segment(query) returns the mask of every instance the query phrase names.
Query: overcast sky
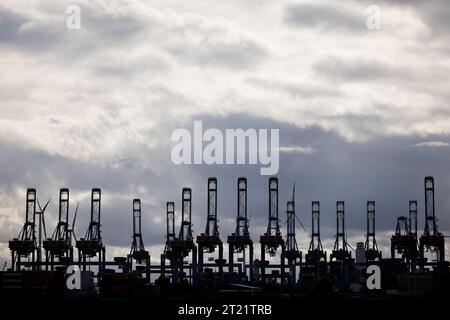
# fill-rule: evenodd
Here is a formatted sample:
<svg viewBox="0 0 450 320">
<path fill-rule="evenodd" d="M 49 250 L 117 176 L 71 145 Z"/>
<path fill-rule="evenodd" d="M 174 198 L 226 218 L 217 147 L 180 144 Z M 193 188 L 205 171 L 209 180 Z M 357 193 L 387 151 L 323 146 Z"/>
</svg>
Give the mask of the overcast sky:
<svg viewBox="0 0 450 320">
<path fill-rule="evenodd" d="M 182 186 L 192 186 L 194 235 L 204 231 L 206 220 L 206 183 L 209 176 L 218 176 L 220 231 L 223 239 L 234 230 L 237 176 L 248 176 L 250 229 L 255 242 L 267 224 L 267 177 L 259 176 L 259 166 L 200 166 L 174 165 L 170 160 L 172 130 L 180 127 L 192 130 L 194 120 L 202 120 L 204 128 L 280 128 L 280 217 L 284 235 L 285 207 L 295 179 L 296 185 L 297 214 L 309 231 L 311 201 L 321 201 L 322 236 L 325 247 L 330 251 L 335 231 L 335 202 L 346 201 L 346 224 L 351 246 L 365 238 L 365 201 L 376 200 L 378 241 L 386 254 L 397 216 L 408 214 L 408 200 L 419 200 L 419 229 L 423 231 L 423 178 L 432 174 L 436 181 L 436 208 L 440 231 L 450 233 L 450 92 L 450 4 L 446 1 L 341 1 L 280 1 L 260 0 L 238 1 L 185 0 L 125 1 L 17 1 L 1 0 L 0 8 L 0 263 L 10 258 L 7 241 L 18 234 L 24 219 L 26 187 L 36 187 L 41 202 L 52 199 L 46 216 L 48 233 L 56 226 L 58 189 L 67 186 L 71 191 L 72 209 L 81 202 L 75 233 L 83 237 L 88 224 L 90 188 L 101 187 L 103 194 L 103 235 L 110 255 L 126 255 L 131 243 L 131 204 L 134 197 L 142 198 L 144 240 L 152 255 L 158 260 L 165 233 L 165 201 L 175 201 L 177 212 L 180 207 Z M 81 30 L 71 30 L 66 27 L 68 4 L 77 4 L 81 10 Z M 381 10 L 381 30 L 369 30 L 366 25 L 367 7 L 375 3 Z M 301 249 L 308 247 L 308 234 L 298 228 L 298 238 Z"/>
</svg>

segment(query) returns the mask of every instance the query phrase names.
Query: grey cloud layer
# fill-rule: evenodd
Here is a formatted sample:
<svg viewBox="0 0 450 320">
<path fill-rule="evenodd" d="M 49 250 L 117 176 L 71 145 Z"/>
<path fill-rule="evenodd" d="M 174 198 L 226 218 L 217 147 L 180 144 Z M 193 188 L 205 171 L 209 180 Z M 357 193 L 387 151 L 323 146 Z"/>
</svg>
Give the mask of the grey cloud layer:
<svg viewBox="0 0 450 320">
<path fill-rule="evenodd" d="M 302 3 L 304 4 L 292 5 L 287 8 L 285 14 L 285 21 L 290 25 L 298 27 L 318 27 L 327 29 L 344 30 L 355 30 L 364 31 L 364 16 L 351 11 L 347 11 L 342 8 L 343 4 L 337 4 L 333 5 L 329 4 L 322 4 Z"/>
<path fill-rule="evenodd" d="M 36 186 L 42 199 L 55 198 L 60 187 L 69 186 L 73 193 L 73 202 L 80 201 L 79 233 L 83 234 L 87 225 L 89 188 L 97 186 L 104 190 L 105 239 L 109 245 L 128 248 L 131 198 L 142 197 L 145 214 L 144 238 L 149 245 L 163 242 L 164 202 L 170 199 L 179 202 L 181 186 L 190 185 L 194 191 L 194 230 L 199 233 L 204 227 L 205 187 L 207 176 L 219 177 L 221 229 L 223 235 L 233 231 L 235 208 L 227 205 L 235 202 L 235 179 L 241 175 L 249 176 L 251 230 L 263 230 L 266 222 L 266 178 L 260 176 L 257 166 L 174 166 L 170 161 L 170 133 L 177 127 L 191 128 L 193 119 L 203 119 L 205 127 L 230 128 L 280 128 L 281 142 L 280 180 L 282 189 L 281 215 L 292 184 L 296 180 L 301 219 L 309 226 L 310 200 L 323 201 L 323 229 L 329 241 L 334 231 L 334 205 L 337 200 L 347 200 L 349 230 L 362 235 L 366 200 L 376 200 L 380 231 L 391 232 L 396 216 L 405 213 L 407 201 L 416 198 L 422 202 L 422 180 L 425 175 L 435 174 L 438 188 L 438 213 L 442 230 L 450 229 L 448 217 L 450 181 L 448 168 L 450 123 L 448 84 L 450 79 L 445 16 L 449 6 L 441 1 L 382 2 L 383 29 L 374 33 L 365 28 L 366 3 L 349 1 L 342 5 L 317 2 L 232 1 L 203 3 L 180 1 L 80 1 L 82 30 L 70 31 L 65 26 L 67 1 L 34 1 L 26 5 L 6 0 L 0 4 L 0 72 L 3 76 L 0 85 L 0 200 L 0 255 L 6 256 L 5 241 L 16 235 L 23 219 L 24 192 L 27 186 Z M 49 229 L 55 225 L 56 205 L 53 199 L 48 218 Z"/>
<path fill-rule="evenodd" d="M 237 115 L 223 118 L 202 118 L 205 127 L 226 128 L 231 121 L 239 127 L 279 127 L 282 133 L 281 145 L 298 145 L 311 143 L 316 152 L 310 153 L 281 153 L 280 188 L 280 220 L 285 221 L 285 204 L 291 195 L 292 183 L 296 182 L 297 213 L 306 228 L 310 230 L 310 201 L 321 201 L 323 238 L 332 240 L 335 220 L 335 201 L 346 200 L 347 228 L 356 238 L 364 239 L 365 201 L 375 200 L 377 204 L 377 229 L 380 234 L 392 232 L 397 216 L 406 214 L 408 201 L 416 198 L 419 202 L 419 226 L 423 228 L 423 176 L 431 174 L 436 177 L 437 192 L 436 196 L 437 212 L 442 230 L 447 230 L 450 221 L 445 213 L 450 210 L 447 194 L 450 189 L 450 176 L 442 159 L 450 157 L 450 150 L 445 148 L 431 154 L 425 149 L 406 149 L 404 145 L 421 139 L 417 137 L 377 141 L 366 144 L 351 144 L 333 134 L 327 133 L 318 128 L 302 129 L 264 119 Z M 144 238 L 148 245 L 161 244 L 164 240 L 164 205 L 166 201 L 176 201 L 176 211 L 180 214 L 181 187 L 188 186 L 193 187 L 193 220 L 195 233 L 203 231 L 206 206 L 205 188 L 208 176 L 216 176 L 219 180 L 219 212 L 221 232 L 224 236 L 232 232 L 234 227 L 236 192 L 236 180 L 238 176 L 247 176 L 249 180 L 249 212 L 253 237 L 258 238 L 257 230 L 263 229 L 267 222 L 267 177 L 260 177 L 258 166 L 198 166 L 176 167 L 166 161 L 165 166 L 174 171 L 172 175 L 162 175 L 137 167 L 123 165 L 119 169 L 99 167 L 93 164 L 85 164 L 31 151 L 23 151 L 14 146 L 2 145 L 5 152 L 5 162 L 9 163 L 10 175 L 3 174 L 4 195 L 15 205 L 14 226 L 3 233 L 4 241 L 16 234 L 23 218 L 24 193 L 19 194 L 13 190 L 27 186 L 35 186 L 41 199 L 56 198 L 58 187 L 69 186 L 73 193 L 73 207 L 78 200 L 81 204 L 76 230 L 78 236 L 83 236 L 88 223 L 89 201 L 89 189 L 94 186 L 103 187 L 103 226 L 105 241 L 110 245 L 128 247 L 130 239 L 131 216 L 131 198 L 140 197 L 143 201 Z M 57 204 L 53 202 L 49 209 L 47 218 L 49 230 L 55 225 Z M 34 159 L 31 168 L 27 159 Z M 380 241 L 387 240 L 380 236 Z M 14 163 L 13 158 L 20 159 Z"/>
</svg>

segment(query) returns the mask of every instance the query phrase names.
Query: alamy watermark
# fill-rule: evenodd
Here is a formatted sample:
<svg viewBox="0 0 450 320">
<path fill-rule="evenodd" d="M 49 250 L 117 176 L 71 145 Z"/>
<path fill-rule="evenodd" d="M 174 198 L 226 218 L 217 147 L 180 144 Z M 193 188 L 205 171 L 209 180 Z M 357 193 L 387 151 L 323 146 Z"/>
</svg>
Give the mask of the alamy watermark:
<svg viewBox="0 0 450 320">
<path fill-rule="evenodd" d="M 66 271 L 66 286 L 68 290 L 80 290 L 81 288 L 81 272 L 79 266 L 75 265 L 69 265 Z"/>
<path fill-rule="evenodd" d="M 224 134 L 221 130 L 214 128 L 210 128 L 204 131 L 202 121 L 194 121 L 193 130 L 193 136 L 189 130 L 181 128 L 172 131 L 171 140 L 178 143 L 172 148 L 171 155 L 172 162 L 177 165 L 186 164 L 199 164 L 216 165 L 225 164 L 229 165 L 236 164 L 241 165 L 246 164 L 255 165 L 259 164 L 261 166 L 260 171 L 260 175 L 277 175 L 279 168 L 279 129 L 255 129 L 251 128 L 246 130 L 242 129 L 226 129 Z"/>
<path fill-rule="evenodd" d="M 379 266 L 377 265 L 369 265 L 366 270 L 366 274 L 370 275 L 368 276 L 366 281 L 366 285 L 369 290 L 380 290 L 381 288 L 381 270 Z"/>
<path fill-rule="evenodd" d="M 67 14 L 66 21 L 66 28 L 69 30 L 80 30 L 81 28 L 81 8 L 77 5 L 68 5 L 66 11 L 66 16 Z"/>
<path fill-rule="evenodd" d="M 381 10 L 380 6 L 376 5 L 371 5 L 367 7 L 366 11 L 367 15 L 366 24 L 367 29 L 373 31 L 381 30 L 382 26 L 382 21 Z"/>
</svg>

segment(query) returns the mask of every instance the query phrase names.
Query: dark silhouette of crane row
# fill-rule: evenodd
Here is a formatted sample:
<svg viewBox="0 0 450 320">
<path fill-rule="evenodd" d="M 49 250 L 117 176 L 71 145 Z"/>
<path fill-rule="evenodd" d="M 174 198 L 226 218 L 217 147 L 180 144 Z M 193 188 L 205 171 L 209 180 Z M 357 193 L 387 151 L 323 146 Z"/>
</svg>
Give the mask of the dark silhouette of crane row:
<svg viewBox="0 0 450 320">
<path fill-rule="evenodd" d="M 35 277 L 42 277 L 42 271 L 51 274 L 64 272 L 69 266 L 78 265 L 86 277 L 91 277 L 101 289 L 109 294 L 116 292 L 132 292 L 131 287 L 157 284 L 160 291 L 181 286 L 189 286 L 193 288 L 223 288 L 230 285 L 275 286 L 282 288 L 320 290 L 327 288 L 348 288 L 356 282 L 363 284 L 366 278 L 365 269 L 370 265 L 378 265 L 382 271 L 383 282 L 387 289 L 395 289 L 410 292 L 433 290 L 439 281 L 447 285 L 450 276 L 449 262 L 445 260 L 445 236 L 439 232 L 435 212 L 434 177 L 425 177 L 425 229 L 419 239 L 417 231 L 417 200 L 409 201 L 409 215 L 398 217 L 395 232 L 391 239 L 391 256 L 383 259 L 375 235 L 375 201 L 367 201 L 367 207 L 365 243 L 357 243 L 355 259 L 352 255 L 352 248 L 347 241 L 345 223 L 345 201 L 336 201 L 336 230 L 334 246 L 329 258 L 322 245 L 320 227 L 320 201 L 312 202 L 310 242 L 308 251 L 303 255 L 298 246 L 296 236 L 296 219 L 306 231 L 295 211 L 295 183 L 291 200 L 286 203 L 287 234 L 283 237 L 280 226 L 278 178 L 270 177 L 268 183 L 268 222 L 266 232 L 260 236 L 260 259 L 255 259 L 248 217 L 247 178 L 241 177 L 237 178 L 236 210 L 236 230 L 227 237 L 228 249 L 228 262 L 224 257 L 224 244 L 219 234 L 218 181 L 212 176 L 207 183 L 206 230 L 198 235 L 195 244 L 192 228 L 192 206 L 193 194 L 191 188 L 183 187 L 181 195 L 181 224 L 177 235 L 175 202 L 166 202 L 166 237 L 165 246 L 158 263 L 151 263 L 150 252 L 145 249 L 142 231 L 142 215 L 146 213 L 142 208 L 140 199 L 132 199 L 132 240 L 130 252 L 124 257 L 116 257 L 111 261 L 106 261 L 106 247 L 102 240 L 101 207 L 101 190 L 95 187 L 91 192 L 90 220 L 85 237 L 77 239 L 74 231 L 78 208 L 78 204 L 71 223 L 69 219 L 70 205 L 69 190 L 65 188 L 60 189 L 58 222 L 51 237 L 46 238 L 45 211 L 49 202 L 42 208 L 37 197 L 36 189 L 27 189 L 25 223 L 18 236 L 9 242 L 11 253 L 11 266 L 7 271 L 3 271 L 0 279 L 2 291 L 8 289 L 8 284 L 19 275 L 26 274 L 30 282 Z M 78 259 L 73 258 L 75 248 L 78 252 Z M 266 260 L 266 253 L 273 259 Z M 45 261 L 41 258 L 45 251 Z M 205 254 L 210 256 L 205 262 Z M 151 275 L 156 275 L 152 283 Z"/>
</svg>

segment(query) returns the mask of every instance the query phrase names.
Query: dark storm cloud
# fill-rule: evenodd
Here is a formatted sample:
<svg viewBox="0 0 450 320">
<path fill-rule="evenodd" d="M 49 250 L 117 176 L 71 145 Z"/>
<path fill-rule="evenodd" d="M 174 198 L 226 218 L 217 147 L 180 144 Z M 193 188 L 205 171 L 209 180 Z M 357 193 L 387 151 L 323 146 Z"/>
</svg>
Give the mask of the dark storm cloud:
<svg viewBox="0 0 450 320">
<path fill-rule="evenodd" d="M 316 27 L 333 30 L 340 30 L 363 31 L 366 29 L 365 20 L 365 12 L 361 12 L 359 15 L 340 8 L 339 6 L 334 6 L 319 4 L 304 3 L 289 6 L 285 10 L 284 20 L 289 26 L 297 27 L 316 28 Z"/>
</svg>

